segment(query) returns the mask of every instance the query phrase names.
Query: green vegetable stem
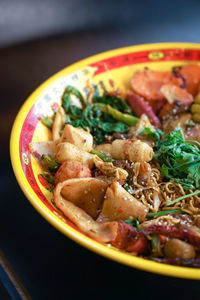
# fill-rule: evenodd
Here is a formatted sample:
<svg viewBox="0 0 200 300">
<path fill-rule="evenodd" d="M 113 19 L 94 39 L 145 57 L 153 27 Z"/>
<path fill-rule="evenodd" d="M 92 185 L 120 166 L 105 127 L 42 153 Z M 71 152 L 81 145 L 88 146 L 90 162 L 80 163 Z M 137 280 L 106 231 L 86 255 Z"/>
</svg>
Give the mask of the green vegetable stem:
<svg viewBox="0 0 200 300">
<path fill-rule="evenodd" d="M 112 106 L 115 109 L 124 113 L 132 114 L 131 110 L 129 106 L 126 101 L 125 101 L 121 98 L 115 95 L 108 94 L 104 94 L 104 95 L 100 97 L 101 96 L 94 96 L 92 102 L 95 103 L 99 103 Z"/>
<path fill-rule="evenodd" d="M 145 216 L 150 217 L 155 217 L 164 215 L 169 214 L 178 214 L 182 213 L 182 210 L 178 209 L 173 209 L 175 210 L 166 210 L 154 213 L 147 213 L 147 215 Z"/>
<path fill-rule="evenodd" d="M 65 111 L 65 124 L 70 124 L 75 127 L 80 128 L 84 130 L 89 130 L 94 137 L 95 144 L 100 144 L 104 142 L 107 137 L 115 132 L 122 133 L 126 133 L 130 126 L 134 126 L 138 122 L 138 118 L 132 115 L 131 110 L 128 104 L 121 98 L 117 96 L 106 93 L 102 96 L 99 96 L 98 86 L 95 86 L 95 93 L 92 99 L 92 104 L 90 105 L 80 92 L 79 90 L 72 86 L 68 85 L 65 90 L 62 97 L 62 106 Z M 44 117 L 42 119 L 43 123 L 50 128 L 52 128 L 53 122 L 52 118 Z M 72 95 L 76 96 L 80 101 L 82 105 L 82 108 L 76 106 L 73 101 Z"/>
<path fill-rule="evenodd" d="M 78 108 L 74 106 L 71 100 L 70 95 L 72 91 L 72 86 L 66 88 L 65 92 L 62 99 L 62 104 L 64 108 L 66 113 L 70 119 L 68 123 L 76 127 L 82 128 L 83 130 L 89 129 L 90 133 L 94 136 L 95 143 L 100 144 L 104 142 L 106 137 L 113 134 L 114 132 L 125 133 L 129 130 L 129 126 L 133 126 L 137 123 L 138 119 L 130 114 L 131 112 L 130 108 L 126 102 L 122 99 L 114 95 L 105 94 L 100 97 L 98 92 L 96 91 L 94 96 L 92 100 L 92 104 L 85 103 L 82 109 Z M 75 94 L 81 100 L 82 95 L 73 90 L 73 94 Z"/>
<path fill-rule="evenodd" d="M 47 172 L 45 172 L 39 175 L 46 181 L 47 186 L 44 187 L 48 190 L 48 191 L 53 192 L 55 187 L 54 186 L 55 182 L 54 181 L 54 177 L 51 173 Z"/>
<path fill-rule="evenodd" d="M 82 95 L 79 90 L 74 87 L 70 85 L 68 85 L 65 90 L 62 97 L 63 108 L 66 110 L 68 110 L 70 105 L 72 105 L 74 106 L 72 101 L 71 99 L 71 95 L 75 95 L 81 102 L 84 109 L 88 104 L 87 102 Z"/>
<path fill-rule="evenodd" d="M 47 155 L 43 154 L 41 158 L 41 162 L 45 164 L 44 165 L 51 171 L 55 171 L 53 172 L 57 171 L 60 166 L 60 164 L 56 162 L 56 161 L 51 155 Z"/>
<path fill-rule="evenodd" d="M 54 185 L 55 184 L 54 177 L 51 173 L 47 172 L 45 172 L 39 175 L 47 181 L 47 183 L 49 183 L 50 185 Z"/>
<path fill-rule="evenodd" d="M 42 116 L 40 120 L 42 120 L 40 121 L 50 129 L 52 129 L 53 123 L 53 118 Z"/>
<path fill-rule="evenodd" d="M 94 149 L 90 151 L 91 154 L 95 154 L 96 155 L 100 158 L 105 162 L 112 162 L 113 161 L 111 157 L 100 151 L 96 150 L 94 150 Z"/>
<path fill-rule="evenodd" d="M 130 126 L 135 126 L 138 121 L 138 118 L 134 116 L 127 114 L 122 113 L 119 111 L 113 108 L 109 105 L 106 105 L 103 109 L 105 110 L 103 111 L 110 115 L 115 119 L 121 122 Z"/>
<path fill-rule="evenodd" d="M 136 217 L 137 218 L 130 220 L 132 219 L 125 220 L 125 224 L 126 223 L 134 227 L 137 227 L 135 228 L 139 231 L 143 230 L 142 229 L 139 222 L 138 218 Z"/>
<path fill-rule="evenodd" d="M 152 256 L 159 256 L 160 252 L 160 240 L 158 235 L 156 234 L 152 234 L 151 237 L 152 252 Z"/>
</svg>

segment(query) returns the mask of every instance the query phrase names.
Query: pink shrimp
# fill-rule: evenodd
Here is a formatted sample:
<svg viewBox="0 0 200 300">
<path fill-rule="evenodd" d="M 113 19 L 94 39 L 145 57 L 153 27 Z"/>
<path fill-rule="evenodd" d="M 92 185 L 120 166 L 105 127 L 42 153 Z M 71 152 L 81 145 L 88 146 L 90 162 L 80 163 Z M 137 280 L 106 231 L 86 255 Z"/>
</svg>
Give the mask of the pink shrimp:
<svg viewBox="0 0 200 300">
<path fill-rule="evenodd" d="M 81 162 L 74 160 L 68 160 L 63 163 L 62 164 L 58 170 L 55 175 L 55 184 L 57 184 L 60 182 L 62 182 L 68 179 L 77 178 L 92 177 L 91 172 L 87 164 L 82 164 Z"/>
</svg>

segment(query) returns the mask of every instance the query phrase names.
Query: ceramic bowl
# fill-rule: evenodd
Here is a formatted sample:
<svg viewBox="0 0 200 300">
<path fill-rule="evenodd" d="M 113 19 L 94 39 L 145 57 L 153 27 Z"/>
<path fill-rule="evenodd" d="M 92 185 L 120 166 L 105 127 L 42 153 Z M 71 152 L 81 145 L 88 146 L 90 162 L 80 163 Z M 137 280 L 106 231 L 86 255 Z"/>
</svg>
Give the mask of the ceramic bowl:
<svg viewBox="0 0 200 300">
<path fill-rule="evenodd" d="M 47 115 L 52 114 L 52 104 L 59 102 L 65 87 L 70 84 L 78 88 L 83 94 L 87 94 L 87 84 L 88 79 L 94 84 L 103 82 L 108 90 L 119 88 L 125 91 L 129 86 L 131 77 L 137 71 L 147 67 L 152 70 L 171 70 L 172 66 L 182 65 L 193 62 L 200 62 L 200 44 L 178 43 L 160 43 L 126 47 L 102 53 L 85 59 L 67 67 L 51 77 L 35 90 L 26 101 L 20 110 L 17 116 L 12 129 L 10 146 L 12 166 L 19 184 L 24 193 L 33 206 L 44 218 L 65 235 L 85 247 L 99 254 L 123 264 L 143 270 L 170 276 L 194 279 L 200 279 L 200 269 L 188 268 L 162 264 L 141 258 L 132 256 L 115 249 L 99 243 L 93 240 L 80 232 L 69 222 L 64 217 L 52 204 L 52 193 L 47 190 L 40 176 L 41 168 L 39 164 L 30 154 L 28 146 L 30 142 L 43 141 L 51 140 L 51 132 L 39 121 L 42 114 Z"/>
</svg>

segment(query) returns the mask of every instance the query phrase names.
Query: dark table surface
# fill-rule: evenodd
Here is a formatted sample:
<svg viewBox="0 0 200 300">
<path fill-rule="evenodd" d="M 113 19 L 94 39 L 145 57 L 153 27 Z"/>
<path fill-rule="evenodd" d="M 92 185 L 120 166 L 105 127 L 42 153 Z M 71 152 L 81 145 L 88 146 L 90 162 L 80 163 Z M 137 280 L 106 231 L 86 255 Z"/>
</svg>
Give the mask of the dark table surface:
<svg viewBox="0 0 200 300">
<path fill-rule="evenodd" d="M 140 38 L 140 34 L 134 36 L 134 32 L 105 30 L 86 33 L 78 33 L 74 35 L 62 35 L 34 41 L 14 46 L 0 50 L 0 93 L 1 97 L 0 124 L 1 145 L 0 150 L 1 174 L 0 185 L 1 189 L 0 228 L 0 247 L 32 298 L 37 300 L 44 299 L 81 299 L 85 298 L 110 299 L 173 299 L 200 299 L 200 289 L 198 281 L 193 281 L 166 277 L 141 271 L 124 266 L 93 253 L 70 240 L 55 229 L 40 216 L 29 203 L 20 189 L 13 174 L 9 158 L 9 138 L 11 127 L 18 110 L 30 93 L 42 82 L 50 76 L 64 67 L 80 59 L 99 52 L 113 48 L 143 42 Z M 145 42 L 154 41 L 163 41 L 154 30 L 154 35 L 144 40 Z M 0 300 L 9 299 L 4 288 L 0 284 Z M 197 42 L 196 38 L 191 40 L 193 42 Z"/>
</svg>

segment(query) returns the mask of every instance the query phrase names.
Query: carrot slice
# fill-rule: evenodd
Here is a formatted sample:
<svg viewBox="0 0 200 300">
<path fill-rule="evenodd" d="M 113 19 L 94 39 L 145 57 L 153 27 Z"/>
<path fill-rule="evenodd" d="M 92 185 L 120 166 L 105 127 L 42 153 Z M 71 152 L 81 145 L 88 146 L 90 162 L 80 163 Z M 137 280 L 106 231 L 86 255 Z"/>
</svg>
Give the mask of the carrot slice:
<svg viewBox="0 0 200 300">
<path fill-rule="evenodd" d="M 167 72 L 161 72 L 146 70 L 143 72 L 139 72 L 135 74 L 131 80 L 131 85 L 135 92 L 144 97 L 148 100 L 158 100 L 162 98 L 162 95 L 160 91 L 161 86 L 165 84 L 171 84 L 175 85 L 180 86 L 183 84 L 183 79 L 178 77 L 175 77 L 173 73 Z"/>
<path fill-rule="evenodd" d="M 185 66 L 180 70 L 180 74 L 185 78 L 186 82 L 186 88 L 188 92 L 194 96 L 196 95 L 198 91 L 198 87 L 200 83 L 200 66 L 196 64 L 190 64 Z"/>
<path fill-rule="evenodd" d="M 166 98 L 169 104 L 175 104 L 176 102 L 181 104 L 182 105 L 189 105 L 194 101 L 193 96 L 183 89 L 175 85 L 167 84 L 166 84 L 161 87 L 160 91 L 163 97 Z"/>
</svg>

